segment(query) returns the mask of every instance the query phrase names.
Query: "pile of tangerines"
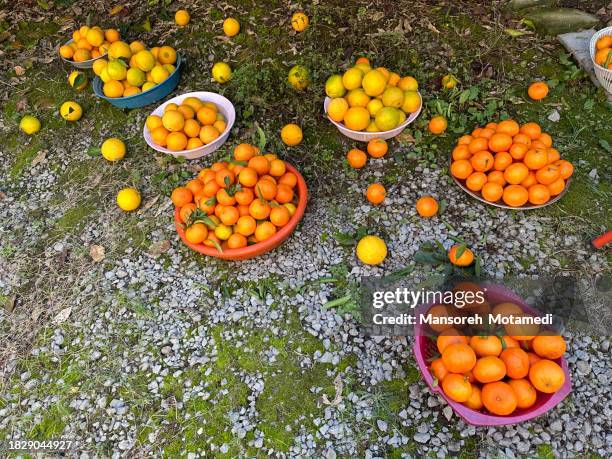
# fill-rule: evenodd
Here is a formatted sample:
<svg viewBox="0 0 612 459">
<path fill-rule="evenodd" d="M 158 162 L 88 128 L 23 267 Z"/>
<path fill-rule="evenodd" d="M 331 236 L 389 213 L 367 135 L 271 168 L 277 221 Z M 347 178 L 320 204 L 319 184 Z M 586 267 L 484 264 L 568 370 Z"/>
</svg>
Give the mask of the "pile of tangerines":
<svg viewBox="0 0 612 459">
<path fill-rule="evenodd" d="M 502 201 L 510 207 L 519 207 L 529 203 L 533 205 L 543 205 L 566 188 L 566 180 L 573 174 L 573 166 L 569 161 L 561 159 L 559 151 L 553 147 L 553 141 L 550 135 L 543 132 L 537 123 L 531 122 L 521 125 L 510 118 L 497 123 L 489 123 L 483 127 L 477 127 L 471 134 L 460 137 L 452 153 L 451 174 L 458 179 L 463 181 L 468 189 L 481 195 L 486 201 L 495 202 Z"/>
<path fill-rule="evenodd" d="M 435 377 L 446 395 L 451 399 L 477 411 L 484 409 L 493 414 L 501 416 L 509 415 L 518 409 L 527 409 L 534 405 L 539 393 L 550 394 L 559 390 L 565 382 L 565 372 L 555 360 L 561 358 L 567 349 L 563 337 L 533 329 L 532 325 L 505 325 L 505 331 L 498 334 L 466 336 L 457 329 L 438 325 L 432 328 L 439 333 L 436 340 L 437 349 L 440 356 L 431 362 L 430 367 L 431 374 Z M 511 303 L 501 303 L 493 308 L 492 314 L 512 315 L 517 317 L 526 315 L 518 305 Z M 429 314 L 438 315 L 450 314 L 446 306 L 436 305 L 429 310 Z"/>
<path fill-rule="evenodd" d="M 296 174 L 288 171 L 285 162 L 272 153 L 261 154 L 258 148 L 252 145 L 243 143 L 236 146 L 233 152 L 233 160 L 213 163 L 211 167 L 202 169 L 196 178 L 173 190 L 171 199 L 179 211 L 180 219 L 185 228 L 185 239 L 192 244 L 203 244 L 221 251 L 225 249 L 236 249 L 261 242 L 271 237 L 281 228 L 287 224 L 295 213 L 298 200 L 295 190 L 298 180 Z"/>
</svg>

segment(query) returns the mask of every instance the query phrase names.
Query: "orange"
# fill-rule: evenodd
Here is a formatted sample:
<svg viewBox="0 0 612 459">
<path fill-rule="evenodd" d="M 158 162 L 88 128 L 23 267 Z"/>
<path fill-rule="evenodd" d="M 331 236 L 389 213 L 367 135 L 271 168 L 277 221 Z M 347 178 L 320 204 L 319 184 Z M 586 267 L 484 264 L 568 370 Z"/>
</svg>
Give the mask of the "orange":
<svg viewBox="0 0 612 459">
<path fill-rule="evenodd" d="M 504 172 L 504 178 L 509 184 L 513 185 L 517 185 L 527 178 L 529 174 L 529 170 L 525 164 L 521 163 L 513 163 L 506 168 Z"/>
<path fill-rule="evenodd" d="M 520 185 L 528 189 L 533 185 L 538 184 L 535 173 L 533 171 L 529 171 L 529 173 L 525 179 L 520 183 Z"/>
<path fill-rule="evenodd" d="M 275 159 L 270 161 L 270 167 L 269 174 L 275 177 L 279 177 L 286 173 L 286 169 L 285 162 L 279 159 Z"/>
<path fill-rule="evenodd" d="M 197 207 L 195 203 L 189 203 L 180 208 L 180 219 L 182 223 L 187 223 L 191 214 Z"/>
<path fill-rule="evenodd" d="M 186 120 L 195 118 L 195 111 L 188 105 L 182 105 L 177 108 L 177 111 L 181 112 Z"/>
<path fill-rule="evenodd" d="M 434 117 L 429 121 L 428 126 L 429 131 L 433 134 L 438 135 L 444 133 L 447 128 L 448 123 L 445 117 L 439 115 Z"/>
<path fill-rule="evenodd" d="M 457 142 L 458 145 L 469 145 L 469 144 L 473 139 L 474 138 L 470 135 L 464 135 L 460 137 Z"/>
<path fill-rule="evenodd" d="M 504 349 L 514 348 L 518 348 L 519 347 L 519 343 L 515 340 L 509 336 L 505 335 L 504 335 L 501 340 L 504 347 Z"/>
<path fill-rule="evenodd" d="M 427 315 L 433 318 L 446 318 L 450 316 L 450 312 L 448 307 L 444 305 L 434 305 L 428 310 Z M 453 325 L 442 323 L 430 323 L 430 328 L 436 332 L 442 332 L 445 330 L 450 329 Z"/>
<path fill-rule="evenodd" d="M 494 131 L 497 129 L 498 123 L 492 122 L 490 122 L 485 125 L 485 128 L 490 129 L 492 129 Z"/>
<path fill-rule="evenodd" d="M 439 207 L 438 203 L 433 197 L 429 196 L 422 196 L 417 200 L 416 205 L 416 209 L 419 215 L 426 218 L 431 217 L 437 214 Z"/>
<path fill-rule="evenodd" d="M 442 353 L 442 359 L 445 366 L 451 373 L 464 373 L 471 370 L 476 363 L 476 356 L 472 348 L 465 344 L 457 343 L 459 344 L 451 344 L 446 347 Z"/>
<path fill-rule="evenodd" d="M 471 165 L 474 170 L 482 172 L 487 171 L 493 168 L 494 163 L 494 159 L 491 153 L 487 151 L 479 151 L 472 156 L 470 160 Z"/>
<path fill-rule="evenodd" d="M 275 225 L 268 221 L 265 221 L 257 225 L 254 235 L 255 235 L 255 239 L 259 242 L 263 241 L 269 238 L 275 234 L 277 230 Z"/>
<path fill-rule="evenodd" d="M 464 403 L 465 406 L 471 409 L 478 411 L 482 409 L 483 405 L 482 399 L 481 390 L 478 386 L 472 384 L 472 391 L 470 396 Z"/>
<path fill-rule="evenodd" d="M 606 36 L 602 36 L 597 40 L 596 45 L 596 50 L 600 50 L 606 48 L 611 48 L 612 46 L 612 38 L 611 34 Z"/>
<path fill-rule="evenodd" d="M 384 156 L 388 151 L 388 144 L 384 139 L 376 138 L 369 141 L 367 146 L 367 150 L 368 154 L 374 158 L 380 158 Z"/>
<path fill-rule="evenodd" d="M 249 236 L 255 232 L 256 226 L 256 220 L 252 216 L 248 215 L 240 216 L 236 224 L 235 231 L 240 234 L 244 236 Z"/>
<path fill-rule="evenodd" d="M 546 186 L 542 184 L 533 184 L 528 189 L 528 199 L 531 204 L 536 205 L 540 205 L 544 204 L 550 200 L 550 192 Z"/>
<path fill-rule="evenodd" d="M 502 186 L 504 186 L 506 183 L 504 176 L 502 171 L 495 170 L 490 172 L 489 172 L 487 176 L 487 182 L 491 182 L 496 183 Z"/>
<path fill-rule="evenodd" d="M 378 183 L 374 183 L 369 186 L 366 191 L 366 196 L 367 200 L 373 204 L 377 205 L 383 202 L 385 198 L 386 194 L 386 190 L 383 185 Z"/>
<path fill-rule="evenodd" d="M 173 203 L 176 207 L 182 207 L 187 204 L 193 201 L 193 194 L 191 190 L 185 187 L 178 187 L 173 190 L 171 195 L 171 199 Z"/>
<path fill-rule="evenodd" d="M 531 140 L 535 140 L 539 138 L 541 133 L 541 129 L 539 125 L 537 123 L 533 122 L 529 122 L 521 126 L 520 131 L 520 133 L 522 133 L 528 136 Z"/>
<path fill-rule="evenodd" d="M 540 137 L 537 140 L 544 144 L 545 147 L 550 148 L 552 147 L 552 142 L 553 144 L 552 137 L 547 133 L 541 133 Z"/>
<path fill-rule="evenodd" d="M 566 179 L 570 177 L 573 173 L 574 168 L 573 167 L 572 163 L 566 160 L 559 160 L 554 163 L 559 169 L 560 176 L 562 179 Z"/>
<path fill-rule="evenodd" d="M 257 220 L 262 220 L 268 218 L 270 213 L 271 209 L 268 203 L 259 199 L 254 199 L 249 206 L 249 214 Z"/>
<path fill-rule="evenodd" d="M 503 351 L 500 356 L 506 367 L 506 372 L 509 377 L 513 379 L 518 379 L 526 377 L 528 375 L 529 367 L 529 358 L 526 352 L 518 347 L 511 347 L 513 348 L 508 348 Z"/>
<path fill-rule="evenodd" d="M 245 247 L 247 246 L 247 240 L 245 236 L 241 234 L 237 233 L 233 233 L 228 239 L 227 241 L 227 245 L 229 249 L 235 249 Z"/>
<path fill-rule="evenodd" d="M 532 340 L 531 345 L 532 349 L 538 356 L 552 360 L 557 359 L 562 357 L 566 351 L 566 343 L 562 336 L 554 335 L 538 335 Z"/>
<path fill-rule="evenodd" d="M 609 56 L 612 51 L 612 48 L 608 47 L 604 47 L 606 48 L 599 49 L 595 54 L 595 55 L 594 59 L 597 64 L 601 66 L 604 66 Z"/>
<path fill-rule="evenodd" d="M 152 139 L 155 144 L 165 147 L 167 144 L 167 140 L 166 140 L 169 133 L 169 131 L 162 126 L 160 126 L 152 130 L 151 135 Z"/>
<path fill-rule="evenodd" d="M 278 181 L 279 186 L 281 184 L 289 186 L 290 188 L 294 188 L 297 184 L 297 177 L 294 173 L 290 172 L 287 172 L 281 176 Z"/>
<path fill-rule="evenodd" d="M 73 60 L 76 62 L 81 62 L 86 61 L 91 59 L 91 54 L 89 50 L 83 48 L 79 48 L 74 52 L 73 56 Z"/>
<path fill-rule="evenodd" d="M 193 244 L 201 244 L 208 236 L 208 230 L 206 226 L 202 223 L 195 223 L 188 227 L 185 231 L 185 237 L 187 241 Z"/>
<path fill-rule="evenodd" d="M 499 356 L 502 351 L 502 344 L 500 340 L 497 336 L 472 336 L 469 343 L 476 353 L 476 355 L 480 357 L 489 356 Z"/>
<path fill-rule="evenodd" d="M 198 122 L 196 120 L 192 119 L 187 119 L 184 124 L 183 131 L 189 138 L 196 138 L 199 136 L 200 132 L 200 126 Z"/>
<path fill-rule="evenodd" d="M 471 157 L 471 153 L 470 153 L 468 148 L 467 145 L 462 144 L 458 144 L 453 150 L 452 155 L 453 160 L 468 159 Z"/>
<path fill-rule="evenodd" d="M 474 154 L 481 151 L 486 151 L 488 148 L 488 140 L 484 138 L 477 137 L 472 140 L 468 145 L 468 149 L 471 154 Z"/>
<path fill-rule="evenodd" d="M 490 355 L 478 359 L 472 371 L 476 380 L 482 383 L 491 383 L 503 379 L 506 374 L 506 368 L 504 362 L 498 357 Z"/>
<path fill-rule="evenodd" d="M 497 171 L 504 171 L 513 161 L 511 154 L 506 151 L 503 151 L 496 154 L 494 158 L 494 169 Z"/>
<path fill-rule="evenodd" d="M 119 32 L 115 29 L 107 29 L 104 34 L 107 42 L 112 43 L 119 40 L 120 36 Z"/>
<path fill-rule="evenodd" d="M 457 258 L 457 254 L 459 246 L 454 244 L 449 251 L 448 256 L 451 263 L 457 266 L 467 266 L 471 265 L 474 259 L 473 252 L 469 248 L 465 248 L 461 256 Z"/>
<path fill-rule="evenodd" d="M 468 345 L 469 341 L 467 337 L 462 335 L 459 331 L 453 328 L 447 328 L 438 335 L 436 342 L 437 348 L 440 354 L 451 344 L 464 344 Z M 440 324 L 436 324 L 437 327 L 443 327 L 444 325 Z M 445 308 L 445 306 L 440 305 L 436 306 Z M 431 308 L 428 312 L 431 313 Z"/>
<path fill-rule="evenodd" d="M 263 199 L 268 201 L 273 200 L 275 196 L 277 191 L 277 185 L 273 181 L 264 179 L 260 179 L 255 185 L 254 190 L 256 195 L 259 199 Z"/>
<path fill-rule="evenodd" d="M 272 223 L 277 227 L 281 227 L 286 225 L 289 221 L 291 217 L 289 211 L 286 207 L 282 206 L 272 207 L 269 218 Z"/>
<path fill-rule="evenodd" d="M 488 140 L 495 134 L 495 130 L 492 128 L 485 127 L 485 128 L 480 130 L 478 137 L 481 138 L 487 139 Z"/>
<path fill-rule="evenodd" d="M 529 86 L 528 90 L 528 94 L 530 98 L 537 101 L 542 99 L 546 97 L 549 91 L 548 85 L 544 82 L 534 82 Z"/>
<path fill-rule="evenodd" d="M 538 182 L 544 185 L 549 185 L 554 182 L 560 178 L 560 172 L 558 166 L 553 164 L 549 164 L 538 170 L 535 175 Z"/>
<path fill-rule="evenodd" d="M 503 133 L 507 134 L 512 137 L 519 133 L 520 127 L 517 122 L 511 119 L 509 119 L 500 121 L 495 129 L 499 133 Z"/>
<path fill-rule="evenodd" d="M 254 197 L 255 196 L 253 191 L 252 188 L 248 188 L 244 187 L 239 190 L 235 192 L 234 196 L 236 200 L 236 202 L 240 205 L 248 205 L 253 201 Z"/>
<path fill-rule="evenodd" d="M 496 202 L 502 197 L 503 193 L 503 186 L 496 182 L 489 181 L 482 187 L 481 191 L 482 197 L 486 200 L 490 202 Z"/>
<path fill-rule="evenodd" d="M 219 187 L 223 188 L 227 188 L 232 185 L 235 181 L 235 176 L 234 172 L 228 169 L 224 168 L 216 171 L 215 176 L 215 181 Z"/>
<path fill-rule="evenodd" d="M 565 381 L 565 374 L 561 367 L 556 363 L 550 360 L 542 359 L 532 365 L 529 371 L 529 380 L 537 390 L 546 393 L 554 393 L 562 387 Z"/>
<path fill-rule="evenodd" d="M 503 201 L 508 205 L 514 207 L 519 207 L 525 204 L 528 200 L 529 195 L 526 189 L 520 185 L 512 184 L 505 187 L 502 197 Z"/>
<path fill-rule="evenodd" d="M 232 206 L 223 206 L 221 211 L 219 217 L 222 223 L 228 226 L 232 226 L 237 222 L 239 217 L 239 213 L 236 207 Z"/>
<path fill-rule="evenodd" d="M 229 194 L 225 188 L 220 188 L 217 192 L 215 196 L 218 203 L 223 206 L 233 206 L 236 202 L 236 200 L 234 196 Z"/>
<path fill-rule="evenodd" d="M 479 137 L 480 133 L 482 132 L 483 128 L 479 127 L 473 130 L 471 134 L 473 138 L 475 138 Z"/>
<path fill-rule="evenodd" d="M 355 169 L 360 169 L 364 167 L 367 161 L 367 157 L 366 153 L 361 150 L 357 149 L 351 149 L 347 154 L 347 160 L 350 166 Z"/>
<path fill-rule="evenodd" d="M 252 145 L 243 143 L 236 146 L 233 153 L 235 161 L 247 161 L 251 159 L 256 154 L 254 149 Z"/>
<path fill-rule="evenodd" d="M 185 186 L 187 188 L 191 191 L 194 196 L 199 194 L 203 192 L 205 184 L 200 180 L 196 178 L 196 179 L 189 180 Z"/>
<path fill-rule="evenodd" d="M 263 174 L 260 178 L 260 180 L 268 180 L 276 184 L 277 182 L 276 178 L 275 178 L 268 174 L 264 175 Z"/>
<path fill-rule="evenodd" d="M 551 195 L 551 196 L 555 196 L 561 193 L 565 188 L 565 183 L 564 179 L 560 178 L 558 180 L 547 186 Z"/>
<path fill-rule="evenodd" d="M 482 172 L 473 172 L 466 180 L 466 184 L 467 188 L 473 191 L 480 191 L 487 181 L 487 176 Z"/>
<path fill-rule="evenodd" d="M 246 167 L 240 171 L 238 176 L 238 180 L 240 184 L 246 187 L 254 187 L 258 180 L 258 176 L 256 170 L 250 167 Z"/>
<path fill-rule="evenodd" d="M 433 360 L 430 366 L 430 370 L 432 375 L 440 382 L 449 374 L 448 370 L 445 367 L 441 358 L 436 358 L 438 359 Z"/>
<path fill-rule="evenodd" d="M 205 183 L 204 190 L 204 195 L 210 197 L 215 196 L 221 187 L 217 184 L 213 176 L 213 179 Z M 212 174 L 216 174 L 216 173 L 212 171 L 211 170 Z"/>
<path fill-rule="evenodd" d="M 199 137 L 204 144 L 206 145 L 211 143 L 220 136 L 219 132 L 214 126 L 205 125 L 200 129 Z"/>
<path fill-rule="evenodd" d="M 285 184 L 278 184 L 277 187 L 277 191 L 274 199 L 281 204 L 287 204 L 292 202 L 294 197 L 293 189 L 289 186 Z"/>
<path fill-rule="evenodd" d="M 473 170 L 471 163 L 465 159 L 461 159 L 463 160 L 454 161 L 451 165 L 450 171 L 453 176 L 459 179 L 466 179 L 472 174 Z"/>
<path fill-rule="evenodd" d="M 513 159 L 518 160 L 522 160 L 529 149 L 528 145 L 527 145 L 523 143 L 518 143 L 516 142 L 510 147 L 509 152 Z"/>
<path fill-rule="evenodd" d="M 526 379 L 511 379 L 508 383 L 513 390 L 516 396 L 517 400 L 517 408 L 524 409 L 528 408 L 534 405 L 536 401 L 537 397 L 537 393 L 535 389 L 530 382 Z"/>
<path fill-rule="evenodd" d="M 269 161 L 265 157 L 260 155 L 257 155 L 248 160 L 248 166 L 256 171 L 260 175 L 264 175 L 268 173 L 270 169 L 270 165 Z"/>
<path fill-rule="evenodd" d="M 527 354 L 529 361 L 529 365 L 530 367 L 534 365 L 537 361 L 541 360 L 541 358 L 539 356 L 532 352 L 527 352 Z"/>
<path fill-rule="evenodd" d="M 486 384 L 482 387 L 482 400 L 485 407 L 491 413 L 502 416 L 510 414 L 517 408 L 517 397 L 510 385 L 501 381 L 497 381 Z"/>
<path fill-rule="evenodd" d="M 208 106 L 202 106 L 197 112 L 197 118 L 199 122 L 203 125 L 213 125 L 217 120 L 217 114 L 215 110 Z"/>
<path fill-rule="evenodd" d="M 530 149 L 526 154 L 523 160 L 524 164 L 530 169 L 537 170 L 543 167 L 548 164 L 548 152 L 544 149 Z"/>
<path fill-rule="evenodd" d="M 450 373 L 442 380 L 442 388 L 445 394 L 451 399 L 457 402 L 466 402 L 470 398 L 472 391 L 472 386 L 465 376 L 458 374 L 454 374 Z"/>
<path fill-rule="evenodd" d="M 202 211 L 208 215 L 212 215 L 216 208 L 216 200 L 213 195 L 213 197 L 209 197 L 206 199 L 200 199 L 198 202 L 198 208 Z"/>
<path fill-rule="evenodd" d="M 493 152 L 507 152 L 512 145 L 513 141 L 511 136 L 505 133 L 498 132 L 493 134 L 490 138 L 488 144 L 489 150 Z"/>
<path fill-rule="evenodd" d="M 531 144 L 531 138 L 527 135 L 523 133 L 519 133 L 513 137 L 513 143 L 515 144 L 520 143 L 518 144 L 523 144 L 529 147 Z"/>
</svg>

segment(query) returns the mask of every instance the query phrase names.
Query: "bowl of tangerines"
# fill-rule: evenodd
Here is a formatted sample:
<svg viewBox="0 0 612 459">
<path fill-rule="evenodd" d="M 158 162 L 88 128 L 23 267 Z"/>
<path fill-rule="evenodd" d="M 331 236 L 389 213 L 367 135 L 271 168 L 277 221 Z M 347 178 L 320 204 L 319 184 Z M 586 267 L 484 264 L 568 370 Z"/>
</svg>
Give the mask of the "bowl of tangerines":
<svg viewBox="0 0 612 459">
<path fill-rule="evenodd" d="M 304 213 L 307 200 L 307 187 L 302 175 L 291 165 L 280 159 L 273 153 L 261 154 L 257 147 L 243 143 L 234 148 L 232 160 L 217 162 L 199 172 L 197 177 L 172 191 L 171 198 L 175 206 L 175 227 L 180 237 L 187 246 L 202 254 L 230 260 L 249 259 L 267 252 L 279 246 L 293 232 Z"/>
<path fill-rule="evenodd" d="M 496 285 L 486 285 L 485 302 L 478 304 L 474 302 L 460 309 L 452 305 L 423 305 L 417 310 L 417 314 L 439 317 L 444 316 L 471 316 L 478 315 L 484 318 L 483 325 L 462 327 L 457 325 L 449 326 L 439 323 L 426 325 L 417 320 L 414 351 L 417 362 L 426 382 L 433 391 L 440 394 L 459 416 L 472 425 L 486 426 L 514 424 L 540 416 L 560 403 L 571 391 L 570 374 L 565 360 L 566 344 L 564 338 L 551 330 L 547 330 L 534 323 L 526 324 L 518 318 L 542 316 L 507 288 Z M 493 325 L 486 319 L 491 316 L 517 317 L 516 322 L 503 325 Z M 457 284 L 454 289 L 485 291 L 474 283 Z"/>
<path fill-rule="evenodd" d="M 483 127 L 478 127 L 470 134 L 460 137 L 451 154 L 450 172 L 457 184 L 467 193 L 483 202 L 505 208 L 522 210 L 539 208 L 553 203 L 560 199 L 567 190 L 574 170 L 571 162 L 561 158 L 558 150 L 553 147 L 553 139 L 549 134 L 542 132 L 541 128 L 535 121 L 519 125 L 515 120 L 507 119 L 498 123 L 492 122 Z"/>
</svg>

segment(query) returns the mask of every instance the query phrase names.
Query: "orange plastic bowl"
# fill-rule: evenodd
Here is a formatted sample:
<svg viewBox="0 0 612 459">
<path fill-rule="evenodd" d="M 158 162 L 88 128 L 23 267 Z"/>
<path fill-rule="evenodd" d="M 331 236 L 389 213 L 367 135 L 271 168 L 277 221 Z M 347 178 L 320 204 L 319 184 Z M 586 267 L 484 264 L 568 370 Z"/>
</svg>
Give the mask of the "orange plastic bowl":
<svg viewBox="0 0 612 459">
<path fill-rule="evenodd" d="M 268 252 L 274 249 L 284 242 L 293 232 L 301 219 L 305 211 L 308 196 L 308 192 L 305 180 L 299 172 L 291 165 L 286 163 L 287 170 L 295 174 L 297 178 L 297 186 L 298 202 L 295 214 L 291 218 L 289 222 L 270 238 L 264 241 L 245 247 L 237 249 L 226 249 L 220 252 L 214 247 L 209 247 L 202 244 L 192 244 L 185 239 L 185 232 L 180 219 L 180 208 L 176 207 L 174 213 L 175 227 L 181 239 L 189 248 L 202 254 L 228 260 L 243 260 L 253 258 Z"/>
</svg>

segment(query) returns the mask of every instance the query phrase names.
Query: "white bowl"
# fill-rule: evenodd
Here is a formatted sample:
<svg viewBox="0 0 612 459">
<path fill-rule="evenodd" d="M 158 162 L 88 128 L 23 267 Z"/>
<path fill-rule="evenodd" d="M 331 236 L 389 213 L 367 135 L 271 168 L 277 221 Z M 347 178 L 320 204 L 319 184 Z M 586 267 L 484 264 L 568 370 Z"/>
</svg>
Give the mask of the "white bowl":
<svg viewBox="0 0 612 459">
<path fill-rule="evenodd" d="M 188 97 L 197 97 L 199 100 L 212 102 L 216 104 L 220 113 L 224 115 L 227 125 L 225 131 L 216 139 L 211 143 L 195 149 L 179 151 L 172 151 L 154 143 L 146 124 L 143 129 L 144 138 L 148 145 L 155 150 L 161 152 L 177 157 L 182 157 L 188 159 L 195 159 L 212 153 L 224 144 L 228 137 L 235 121 L 235 110 L 233 104 L 225 97 L 215 93 L 209 92 L 198 91 L 183 94 L 179 96 L 172 98 L 156 108 L 150 115 L 162 116 L 167 105 L 173 103 L 179 105 Z"/>
<path fill-rule="evenodd" d="M 342 134 L 354 140 L 364 142 L 368 142 L 375 138 L 389 139 L 398 135 L 410 124 L 417 118 L 421 111 L 422 107 L 422 97 L 421 102 L 417 110 L 409 115 L 404 122 L 392 130 L 380 132 L 376 132 L 356 131 L 348 129 L 344 124 L 332 120 L 327 114 L 327 109 L 329 104 L 332 99 L 327 96 L 324 101 L 324 113 L 328 118 L 338 129 Z"/>
<path fill-rule="evenodd" d="M 612 26 L 602 29 L 593 35 L 590 41 L 590 55 L 593 63 L 594 69 L 596 76 L 603 87 L 608 93 L 612 93 L 612 70 L 603 67 L 595 62 L 595 51 L 596 43 L 598 39 L 604 36 L 612 36 Z"/>
<path fill-rule="evenodd" d="M 106 58 L 108 54 L 107 53 L 100 56 L 86 61 L 76 62 L 72 60 L 66 59 L 60 55 L 60 57 L 64 62 L 68 63 L 73 66 L 80 69 L 87 69 L 93 67 L 93 63 L 97 60 Z M 75 40 L 71 39 L 63 45 L 68 45 L 70 44 Z M 58 48 L 58 55 L 59 53 L 59 46 Z"/>
</svg>

